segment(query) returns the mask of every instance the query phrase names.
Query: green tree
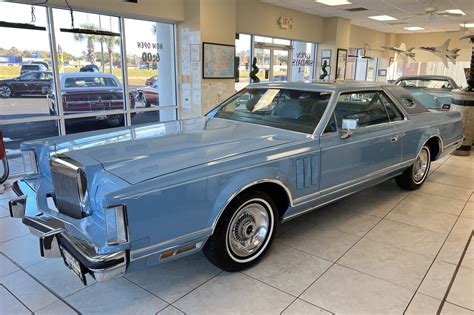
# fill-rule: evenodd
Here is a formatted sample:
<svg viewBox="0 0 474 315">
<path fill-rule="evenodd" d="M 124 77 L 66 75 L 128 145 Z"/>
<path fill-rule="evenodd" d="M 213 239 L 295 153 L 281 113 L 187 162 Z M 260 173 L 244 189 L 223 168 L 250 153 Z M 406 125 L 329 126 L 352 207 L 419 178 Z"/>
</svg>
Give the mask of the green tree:
<svg viewBox="0 0 474 315">
<path fill-rule="evenodd" d="M 111 74 L 113 70 L 114 51 L 113 50 L 116 45 L 119 45 L 120 41 L 120 38 L 115 36 L 102 36 L 101 41 L 106 44 L 108 54 L 109 58 L 109 70 Z"/>
<path fill-rule="evenodd" d="M 85 34 L 75 33 L 74 36 L 74 40 L 79 41 L 79 42 L 86 41 L 87 43 L 87 47 L 86 60 L 92 64 L 96 64 L 96 55 L 94 46 L 95 42 L 99 40 L 100 38 L 99 36 L 91 34 Z M 93 30 L 97 30 L 97 26 L 95 24 L 89 23 L 85 23 L 80 25 L 80 28 L 84 29 Z"/>
<path fill-rule="evenodd" d="M 17 48 L 13 46 L 13 47 L 10 48 L 6 53 L 7 55 L 14 56 L 20 56 L 22 55 L 21 51 L 17 49 Z"/>
</svg>

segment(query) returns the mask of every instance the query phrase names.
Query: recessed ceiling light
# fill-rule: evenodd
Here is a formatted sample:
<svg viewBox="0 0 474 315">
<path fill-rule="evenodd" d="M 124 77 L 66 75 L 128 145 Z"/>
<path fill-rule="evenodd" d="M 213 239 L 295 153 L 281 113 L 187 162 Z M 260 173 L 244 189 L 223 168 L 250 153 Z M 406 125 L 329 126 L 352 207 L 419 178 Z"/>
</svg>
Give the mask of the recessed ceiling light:
<svg viewBox="0 0 474 315">
<path fill-rule="evenodd" d="M 348 5 L 353 3 L 346 0 L 315 0 L 315 2 L 323 4 L 330 6 Z"/>
<path fill-rule="evenodd" d="M 369 16 L 370 19 L 373 19 L 379 21 L 388 21 L 397 20 L 396 18 L 386 15 L 380 15 L 378 16 Z"/>
<path fill-rule="evenodd" d="M 467 23 L 463 24 L 458 24 L 462 27 L 471 28 L 474 28 L 474 23 Z"/>
<path fill-rule="evenodd" d="M 412 26 L 414 27 L 404 27 L 404 29 L 411 31 L 420 31 L 425 29 L 422 27 L 416 26 Z"/>
<path fill-rule="evenodd" d="M 465 12 L 461 11 L 463 10 L 457 9 L 453 9 L 449 10 L 445 10 L 445 12 L 449 13 L 456 14 L 466 15 Z"/>
</svg>

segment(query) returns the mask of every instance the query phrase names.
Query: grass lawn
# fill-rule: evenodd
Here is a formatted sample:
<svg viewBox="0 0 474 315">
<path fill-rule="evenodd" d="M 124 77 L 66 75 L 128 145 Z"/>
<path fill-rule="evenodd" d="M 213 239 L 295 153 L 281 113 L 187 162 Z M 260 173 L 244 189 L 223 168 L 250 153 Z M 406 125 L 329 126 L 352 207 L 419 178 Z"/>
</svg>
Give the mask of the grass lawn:
<svg viewBox="0 0 474 315">
<path fill-rule="evenodd" d="M 145 69 L 129 68 L 128 73 L 129 85 L 145 85 L 145 80 L 157 74 L 157 70 L 149 70 Z M 8 79 L 18 77 L 20 74 L 20 66 L 16 65 L 14 66 L 0 66 L 0 79 Z M 122 82 L 122 76 L 121 69 L 115 67 L 112 72 Z M 63 72 L 74 72 L 79 71 L 79 68 L 65 67 Z M 108 73 L 109 68 L 106 67 L 104 72 Z"/>
</svg>

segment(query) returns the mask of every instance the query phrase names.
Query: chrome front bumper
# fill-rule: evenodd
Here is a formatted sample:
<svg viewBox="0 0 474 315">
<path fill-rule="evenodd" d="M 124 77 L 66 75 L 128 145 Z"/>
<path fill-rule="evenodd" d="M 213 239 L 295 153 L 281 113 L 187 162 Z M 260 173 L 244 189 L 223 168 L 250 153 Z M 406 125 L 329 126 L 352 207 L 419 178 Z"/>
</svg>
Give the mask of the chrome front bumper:
<svg viewBox="0 0 474 315">
<path fill-rule="evenodd" d="M 42 257 L 62 257 L 61 251 L 65 249 L 84 266 L 85 272 L 91 274 L 96 281 L 105 281 L 121 275 L 126 271 L 128 258 L 126 251 L 120 251 L 109 254 L 98 254 L 93 246 L 87 243 L 72 237 L 65 229 L 65 222 L 54 217 L 43 215 L 31 216 L 25 215 L 27 195 L 23 194 L 18 183 L 14 182 L 13 189 L 18 197 L 9 201 L 10 216 L 14 218 L 21 218 L 23 223 L 29 227 L 30 231 L 40 239 L 40 253 Z"/>
</svg>

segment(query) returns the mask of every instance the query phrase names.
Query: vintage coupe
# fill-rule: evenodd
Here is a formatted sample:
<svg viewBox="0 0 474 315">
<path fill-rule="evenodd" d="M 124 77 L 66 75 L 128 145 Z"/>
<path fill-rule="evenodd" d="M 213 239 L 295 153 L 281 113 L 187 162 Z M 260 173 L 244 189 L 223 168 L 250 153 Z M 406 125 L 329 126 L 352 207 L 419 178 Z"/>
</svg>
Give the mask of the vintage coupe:
<svg viewBox="0 0 474 315">
<path fill-rule="evenodd" d="M 125 106 L 123 98 L 123 88 L 121 83 L 115 75 L 97 72 L 69 72 L 60 74 L 60 84 L 63 110 L 64 114 L 77 114 L 113 110 L 123 110 Z M 102 115 L 80 119 L 81 124 L 85 119 L 96 120 L 106 120 L 108 124 L 114 127 L 123 125 L 124 118 L 123 114 L 107 115 Z M 54 102 L 50 102 L 50 115 L 57 115 L 57 109 Z M 135 94 L 130 92 L 129 97 L 131 108 L 135 108 Z M 52 96 L 53 101 L 55 96 Z"/>
<path fill-rule="evenodd" d="M 419 100 L 424 106 L 430 109 L 449 110 L 452 99 L 452 90 L 460 88 L 452 78 L 447 76 L 433 75 L 416 75 L 414 76 L 404 76 L 397 79 L 394 83 L 409 90 L 413 96 Z"/>
<path fill-rule="evenodd" d="M 34 172 L 13 184 L 18 197 L 10 201 L 10 212 L 40 236 L 40 251 L 43 256 L 63 257 L 66 264 L 84 281 L 86 273 L 101 281 L 132 271 L 187 255 L 203 249 L 210 262 L 227 271 L 241 270 L 258 261 L 268 249 L 280 223 L 368 187 L 395 177 L 401 187 L 414 190 L 420 187 L 427 177 L 431 162 L 452 151 L 460 145 L 463 137 L 460 114 L 455 112 L 430 112 L 400 86 L 385 84 L 337 83 L 324 84 L 292 83 L 262 83 L 249 86 L 223 102 L 203 117 L 177 121 L 119 128 L 51 138 L 23 143 L 20 149 L 34 167 Z"/>
</svg>

